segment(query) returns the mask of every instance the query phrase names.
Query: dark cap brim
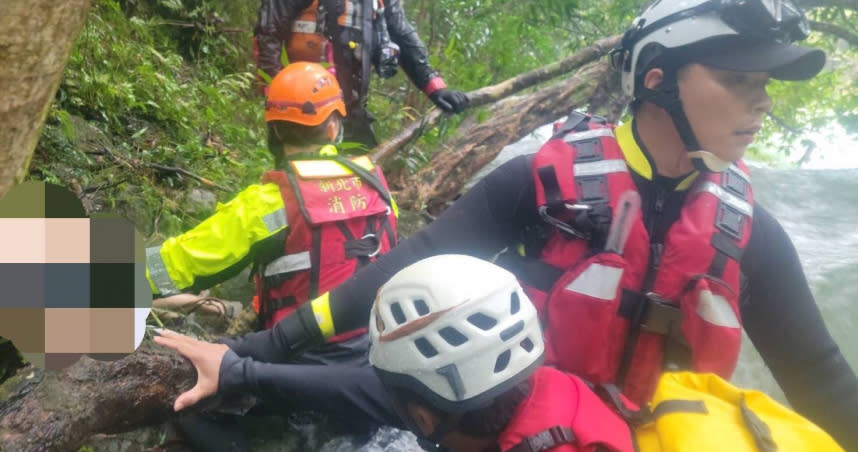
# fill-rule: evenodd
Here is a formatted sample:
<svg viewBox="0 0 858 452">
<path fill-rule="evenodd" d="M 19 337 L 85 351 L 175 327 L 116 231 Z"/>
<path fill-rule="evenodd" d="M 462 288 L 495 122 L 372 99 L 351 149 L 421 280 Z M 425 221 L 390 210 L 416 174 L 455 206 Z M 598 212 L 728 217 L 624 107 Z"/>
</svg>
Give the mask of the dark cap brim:
<svg viewBox="0 0 858 452">
<path fill-rule="evenodd" d="M 813 77 L 821 71 L 825 63 L 826 57 L 822 50 L 790 44 L 774 42 L 766 42 L 750 43 L 746 43 L 730 45 L 725 42 L 726 47 L 718 51 L 710 51 L 693 59 L 697 62 L 720 69 L 742 72 L 765 72 L 770 74 L 772 78 L 783 80 L 805 80 Z"/>
</svg>

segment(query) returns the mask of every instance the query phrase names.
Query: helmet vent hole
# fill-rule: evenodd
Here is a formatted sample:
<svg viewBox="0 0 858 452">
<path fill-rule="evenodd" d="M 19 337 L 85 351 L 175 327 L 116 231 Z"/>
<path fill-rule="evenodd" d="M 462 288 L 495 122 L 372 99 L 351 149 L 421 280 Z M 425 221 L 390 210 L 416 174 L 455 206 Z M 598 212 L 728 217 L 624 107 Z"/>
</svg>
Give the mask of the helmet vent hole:
<svg viewBox="0 0 858 452">
<path fill-rule="evenodd" d="M 418 350 L 424 357 L 429 358 L 436 356 L 438 352 L 431 344 L 426 338 L 422 337 L 415 340 L 415 344 Z"/>
<path fill-rule="evenodd" d="M 481 329 L 482 330 L 487 331 L 493 328 L 498 322 L 493 318 L 481 313 L 475 313 L 467 318 L 468 322 Z"/>
<path fill-rule="evenodd" d="M 511 301 L 510 312 L 511 314 L 515 314 L 519 312 L 520 308 L 520 300 L 519 296 L 517 292 L 513 292 L 511 295 Z"/>
<path fill-rule="evenodd" d="M 309 101 L 307 101 L 302 105 L 301 109 L 303 114 L 314 115 L 318 112 L 317 111 L 313 103 Z"/>
<path fill-rule="evenodd" d="M 518 322 L 502 331 L 501 330 L 500 337 L 502 341 L 506 341 L 510 339 L 523 331 L 525 324 L 524 320 L 519 320 Z"/>
<path fill-rule="evenodd" d="M 527 352 L 531 352 L 534 348 L 534 344 L 533 343 L 529 338 L 525 338 L 520 344 L 523 349 Z"/>
<path fill-rule="evenodd" d="M 494 369 L 494 373 L 499 373 L 506 369 L 508 365 L 510 360 L 511 354 L 510 350 L 506 350 L 498 356 L 495 365 Z"/>
<path fill-rule="evenodd" d="M 401 306 L 398 302 L 390 304 L 391 313 L 393 317 L 397 324 L 402 324 L 406 322 L 406 318 Z"/>
<path fill-rule="evenodd" d="M 458 346 L 468 341 L 467 337 L 454 328 L 449 326 L 441 329 L 438 333 L 446 342 L 453 346 Z"/>
<path fill-rule="evenodd" d="M 425 300 L 421 299 L 418 299 L 414 300 L 414 305 L 416 312 L 417 310 L 418 315 L 423 316 L 428 314 L 429 313 L 429 309 L 427 304 L 426 304 Z"/>
</svg>

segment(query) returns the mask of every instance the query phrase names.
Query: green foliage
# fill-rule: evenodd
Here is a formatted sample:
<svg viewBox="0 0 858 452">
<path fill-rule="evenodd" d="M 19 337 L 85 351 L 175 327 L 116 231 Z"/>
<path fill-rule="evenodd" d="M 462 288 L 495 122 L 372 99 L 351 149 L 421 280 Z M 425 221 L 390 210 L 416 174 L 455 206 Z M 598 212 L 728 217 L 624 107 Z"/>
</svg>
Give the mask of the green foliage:
<svg viewBox="0 0 858 452">
<path fill-rule="evenodd" d="M 235 191 L 257 180 L 262 170 L 270 164 L 265 146 L 261 99 L 255 92 L 249 51 L 255 6 L 228 1 L 168 0 L 129 1 L 99 0 L 94 3 L 87 23 L 74 48 L 48 119 L 33 165 L 34 176 L 50 181 L 89 189 L 123 178 L 133 185 L 146 187 L 141 195 L 148 208 L 158 209 L 158 198 L 172 196 L 160 190 L 195 185 L 189 178 L 149 170 L 151 164 L 180 167 Z M 174 221 L 177 211 L 152 213 L 147 217 L 160 218 L 159 231 L 170 234 L 186 227 L 185 221 Z M 104 208 L 114 207 L 123 189 L 120 184 L 105 191 Z M 83 130 L 95 129 L 106 137 L 95 142 L 77 135 Z M 72 118 L 84 118 L 85 126 L 73 123 Z M 154 225 L 138 225 L 139 229 L 147 230 Z M 102 155 L 101 164 L 92 157 L 97 154 Z M 220 192 L 221 199 L 232 194 Z"/>
<path fill-rule="evenodd" d="M 206 213 L 187 210 L 182 200 L 185 189 L 200 186 L 197 181 L 179 174 L 151 169 L 153 164 L 179 167 L 230 189 L 216 193 L 222 202 L 236 191 L 253 182 L 270 163 L 265 144 L 261 97 L 253 90 L 257 74 L 250 57 L 252 31 L 259 3 L 228 0 L 94 0 L 88 23 L 76 43 L 30 170 L 34 177 L 69 186 L 94 200 L 91 207 L 138 211 L 137 227 L 147 233 L 171 235 L 201 220 Z M 410 19 L 428 48 L 430 64 L 443 76 L 450 88 L 468 91 L 490 85 L 564 57 L 599 38 L 621 33 L 644 4 L 644 0 L 412 0 L 404 2 Z M 774 113 L 782 122 L 770 121 L 754 152 L 762 154 L 803 152 L 810 136 L 824 132 L 835 123 L 850 133 L 858 133 L 858 48 L 827 34 L 814 33 L 808 42 L 829 52 L 829 64 L 824 74 L 807 83 L 772 83 L 770 93 L 775 100 Z M 405 124 L 421 118 L 433 105 L 402 73 L 388 80 L 372 79 L 369 108 L 376 116 L 375 129 L 382 140 L 399 132 Z M 409 173 L 425 165 L 444 140 L 457 129 L 464 116 L 451 115 L 388 163 L 388 171 Z M 810 18 L 858 33 L 855 11 L 828 5 L 811 9 Z M 477 122 L 489 119 L 487 109 L 468 112 Z"/>
<path fill-rule="evenodd" d="M 642 5 L 642 0 L 597 0 L 593 1 L 539 0 L 524 2 L 512 0 L 413 0 L 406 3 L 407 12 L 429 50 L 431 63 L 444 77 L 450 88 L 468 91 L 497 83 L 526 71 L 540 67 L 567 56 L 596 39 L 621 32 Z M 402 75 L 386 81 L 373 80 L 370 110 L 379 118 L 375 128 L 381 137 L 387 137 L 399 131 L 403 125 L 421 117 L 433 104 Z M 409 149 L 396 155 L 388 165 L 398 169 L 415 169 L 425 164 L 447 135 L 455 131 L 461 117 L 453 116 L 446 120 L 445 127 L 430 131 Z M 485 119 L 485 112 L 477 111 L 477 115 Z"/>
</svg>

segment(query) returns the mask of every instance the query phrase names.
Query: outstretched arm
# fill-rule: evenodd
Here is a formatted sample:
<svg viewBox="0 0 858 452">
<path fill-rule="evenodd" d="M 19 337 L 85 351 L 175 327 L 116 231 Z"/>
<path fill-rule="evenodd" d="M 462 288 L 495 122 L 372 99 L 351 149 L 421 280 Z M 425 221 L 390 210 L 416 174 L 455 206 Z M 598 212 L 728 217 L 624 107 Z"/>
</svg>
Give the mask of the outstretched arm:
<svg viewBox="0 0 858 452">
<path fill-rule="evenodd" d="M 742 315 L 746 331 L 793 407 L 802 414 L 831 434 L 845 450 L 858 450 L 858 431 L 855 427 L 858 416 L 858 380 L 828 332 L 809 287 L 793 244 L 779 223 L 763 208 L 755 206 L 753 232 L 742 262 L 742 270 L 748 278 L 747 302 L 742 304 Z"/>
<path fill-rule="evenodd" d="M 268 246 L 282 246 L 287 227 L 284 205 L 278 187 L 272 184 L 250 186 L 226 204 L 219 205 L 217 212 L 192 229 L 178 236 L 167 239 L 162 245 L 146 249 L 146 272 L 153 294 L 168 296 L 183 292 L 198 292 L 233 277 L 250 263 L 253 256 Z"/>
</svg>

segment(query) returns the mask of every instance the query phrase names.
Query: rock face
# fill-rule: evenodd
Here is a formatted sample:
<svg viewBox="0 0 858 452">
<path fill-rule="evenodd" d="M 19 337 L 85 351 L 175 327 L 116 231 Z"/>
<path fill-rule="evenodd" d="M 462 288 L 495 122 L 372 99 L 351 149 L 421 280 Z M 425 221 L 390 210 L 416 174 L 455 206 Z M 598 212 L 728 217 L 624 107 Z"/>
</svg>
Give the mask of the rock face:
<svg viewBox="0 0 858 452">
<path fill-rule="evenodd" d="M 0 197 L 25 174 L 45 118 L 58 86 L 75 39 L 84 23 L 90 4 L 89 0 L 4 0 L 0 17 L 0 62 L 0 92 L 4 93 L 0 99 L 0 139 Z"/>
</svg>

